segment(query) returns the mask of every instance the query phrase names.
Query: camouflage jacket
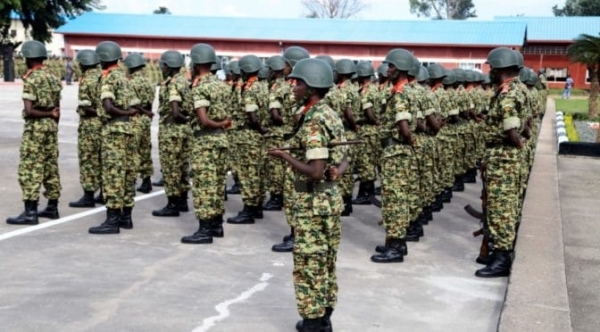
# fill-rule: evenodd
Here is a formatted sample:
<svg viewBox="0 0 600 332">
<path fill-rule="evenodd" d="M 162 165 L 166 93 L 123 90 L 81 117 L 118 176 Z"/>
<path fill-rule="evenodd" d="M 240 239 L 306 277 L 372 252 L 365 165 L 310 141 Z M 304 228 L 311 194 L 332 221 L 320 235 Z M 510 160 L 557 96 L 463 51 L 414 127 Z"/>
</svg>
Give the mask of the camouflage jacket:
<svg viewBox="0 0 600 332">
<path fill-rule="evenodd" d="M 176 123 L 172 116 L 171 102 L 179 102 L 179 112 L 186 117 L 191 117 L 193 109 L 191 94 L 190 85 L 185 75 L 181 73 L 176 73 L 176 74 L 166 79 L 161 83 L 159 93 L 159 105 L 158 112 L 160 117 L 159 122 L 161 124 L 172 124 Z M 177 123 L 182 125 L 189 125 L 187 124 Z"/>
<path fill-rule="evenodd" d="M 256 82 L 257 78 L 256 77 L 252 77 L 243 85 L 241 98 L 242 102 L 242 107 L 245 113 L 245 122 L 241 129 L 246 129 L 240 142 L 248 142 L 248 144 L 255 144 L 262 141 L 262 134 L 251 128 L 248 119 L 248 113 L 254 112 L 261 124 L 268 115 L 267 105 L 268 97 L 268 90 L 266 90 L 264 85 Z"/>
<path fill-rule="evenodd" d="M 229 89 L 221 83 L 215 75 L 205 75 L 195 79 L 192 84 L 192 88 L 191 92 L 194 110 L 204 107 L 207 111 L 208 118 L 214 121 L 219 122 L 224 120 L 228 117 L 227 102 L 229 95 Z M 225 148 L 228 146 L 227 137 L 224 131 L 216 130 L 212 128 L 207 128 L 203 126 L 198 117 L 194 115 L 191 121 L 191 126 L 195 133 L 203 135 L 193 140 L 197 143 L 216 148 Z"/>
<path fill-rule="evenodd" d="M 370 136 L 378 134 L 378 127 L 374 124 L 368 122 L 365 112 L 369 109 L 371 109 L 373 115 L 376 120 L 379 120 L 380 116 L 380 112 L 382 101 L 381 94 L 379 88 L 374 84 L 368 84 L 360 88 L 359 93 L 361 106 L 360 109 L 364 117 L 365 124 L 362 125 L 360 131 L 361 135 Z"/>
<path fill-rule="evenodd" d="M 81 78 L 80 78 L 78 90 L 78 104 L 77 113 L 83 118 L 86 114 L 85 110 L 84 112 L 84 107 L 91 107 L 97 110 L 102 107 L 100 97 L 99 99 L 100 94 L 101 82 L 101 70 L 98 68 L 92 68 L 94 69 L 89 69 L 83 73 Z"/>
<path fill-rule="evenodd" d="M 292 110 L 294 109 L 295 103 L 294 97 L 292 93 L 292 86 L 282 78 L 278 78 L 271 86 L 269 90 L 268 101 L 269 102 L 268 107 L 269 111 L 272 109 L 278 109 L 283 120 L 283 125 L 281 126 L 274 125 L 271 121 L 267 121 L 272 136 L 282 136 L 286 134 L 292 133 L 294 127 Z"/>
<path fill-rule="evenodd" d="M 130 84 L 137 98 L 139 99 L 141 106 L 152 105 L 155 97 L 155 85 L 149 79 L 145 70 L 138 70 L 131 75 L 130 80 Z"/>
<path fill-rule="evenodd" d="M 50 112 L 56 107 L 60 105 L 62 85 L 59 79 L 55 76 L 44 66 L 29 69 L 23 76 L 23 86 L 22 99 L 31 101 L 33 108 L 40 110 L 46 110 Z M 57 132 L 58 128 L 57 122 L 51 118 L 28 118 L 23 109 L 22 116 L 25 121 L 24 131 Z"/>
<path fill-rule="evenodd" d="M 409 123 L 410 129 L 413 133 L 416 129 L 416 120 L 411 112 L 413 108 L 411 104 L 407 86 L 408 80 L 401 80 L 394 85 L 390 91 L 386 103 L 385 111 L 380 119 L 382 123 L 380 133 L 380 140 L 392 138 L 397 142 L 404 144 L 397 144 L 391 145 L 385 148 L 383 153 L 383 157 L 389 157 L 401 154 L 409 154 L 412 149 L 400 134 L 398 127 L 398 122 L 406 120 Z"/>
<path fill-rule="evenodd" d="M 511 129 L 516 129 L 521 133 L 524 123 L 522 117 L 524 105 L 526 101 L 526 97 L 519 86 L 521 83 L 516 77 L 502 83 L 497 89 L 495 94 L 492 99 L 488 116 L 485 122 L 485 139 L 488 144 L 496 145 L 503 144 L 505 139 L 505 132 Z"/>
<path fill-rule="evenodd" d="M 102 71 L 101 86 L 101 91 L 100 98 L 102 101 L 106 99 L 111 99 L 114 106 L 122 110 L 128 110 L 133 106 L 139 104 L 139 100 L 135 95 L 125 75 L 124 71 L 117 66 L 113 66 Z M 115 121 L 111 121 L 112 117 L 102 106 L 98 112 L 99 115 L 109 132 L 128 133 L 132 133 L 132 128 L 130 122 Z"/>
<path fill-rule="evenodd" d="M 350 128 L 348 123 L 346 122 L 344 112 L 348 106 L 351 108 L 351 112 L 355 122 L 358 123 L 364 122 L 364 116 L 360 106 L 360 98 L 357 87 L 348 80 L 341 83 L 331 89 L 325 98 L 327 103 L 338 115 L 342 121 L 346 129 L 354 130 L 354 128 Z"/>
<path fill-rule="evenodd" d="M 230 88 L 229 108 L 232 121 L 232 125 L 231 129 L 240 129 L 245 125 L 246 121 L 246 115 L 242 106 L 241 96 L 242 94 L 243 82 L 240 78 L 237 82 L 229 81 L 228 84 Z"/>
</svg>

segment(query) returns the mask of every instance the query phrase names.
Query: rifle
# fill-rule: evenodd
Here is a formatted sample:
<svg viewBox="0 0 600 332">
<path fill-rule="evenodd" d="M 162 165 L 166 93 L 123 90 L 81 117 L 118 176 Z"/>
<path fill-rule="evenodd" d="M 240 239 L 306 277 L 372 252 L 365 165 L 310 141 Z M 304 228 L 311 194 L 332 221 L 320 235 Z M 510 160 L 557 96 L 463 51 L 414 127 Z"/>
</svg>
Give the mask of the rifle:
<svg viewBox="0 0 600 332">
<path fill-rule="evenodd" d="M 352 145 L 364 144 L 366 142 L 362 140 L 352 140 L 350 141 L 336 142 L 332 142 L 326 147 L 331 148 L 339 146 Z M 269 150 L 279 150 L 286 151 L 299 150 L 304 149 L 301 147 L 276 147 L 278 148 L 273 148 Z"/>
<path fill-rule="evenodd" d="M 467 213 L 473 217 L 480 220 L 482 224 L 482 228 L 472 233 L 475 238 L 476 237 L 483 235 L 482 241 L 479 252 L 479 256 L 477 259 L 478 262 L 487 260 L 487 259 L 490 254 L 490 238 L 489 233 L 487 229 L 487 199 L 486 176 L 486 169 L 485 164 L 482 164 L 481 169 L 481 177 L 483 185 L 481 196 L 482 204 L 482 212 L 478 211 L 469 205 L 465 206 L 464 208 Z"/>
</svg>

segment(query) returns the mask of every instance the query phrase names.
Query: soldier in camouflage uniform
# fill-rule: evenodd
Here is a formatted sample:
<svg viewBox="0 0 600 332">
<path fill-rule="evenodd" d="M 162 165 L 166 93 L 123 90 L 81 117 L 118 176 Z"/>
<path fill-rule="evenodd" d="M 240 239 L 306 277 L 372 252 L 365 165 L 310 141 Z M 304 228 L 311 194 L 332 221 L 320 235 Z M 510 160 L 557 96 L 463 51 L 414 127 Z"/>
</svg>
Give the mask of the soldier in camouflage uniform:
<svg viewBox="0 0 600 332">
<path fill-rule="evenodd" d="M 515 52 L 507 48 L 497 48 L 490 52 L 487 60 L 491 67 L 490 80 L 497 85 L 496 93 L 492 100 L 485 127 L 486 145 L 486 154 L 484 160 L 484 164 L 486 176 L 485 185 L 487 192 L 487 227 L 491 238 L 494 244 L 494 254 L 493 261 L 475 273 L 479 277 L 497 277 L 509 275 L 511 266 L 511 253 L 514 247 L 514 242 L 516 235 L 516 226 L 519 215 L 519 201 L 522 152 L 525 141 L 520 134 L 524 125 L 524 119 L 522 118 L 525 96 L 519 86 L 520 82 L 518 76 L 520 66 L 518 57 Z"/>
<path fill-rule="evenodd" d="M 135 170 L 136 178 L 138 173 L 142 179 L 142 184 L 136 190 L 143 193 L 148 193 L 152 191 L 152 186 L 150 178 L 153 174 L 153 164 L 151 154 L 152 145 L 151 142 L 151 124 L 154 114 L 152 111 L 152 104 L 154 100 L 155 92 L 155 85 L 149 80 L 145 69 L 146 61 L 140 54 L 134 53 L 129 55 L 124 59 L 124 63 L 128 70 L 130 85 L 140 103 L 137 108 L 139 112 L 131 118 L 132 128 L 134 132 L 133 144 L 136 150 L 135 155 L 136 160 L 135 165 Z"/>
<path fill-rule="evenodd" d="M 118 62 L 123 56 L 119 45 L 111 41 L 104 41 L 97 45 L 96 50 L 101 62 L 101 66 L 103 70 L 101 80 L 100 99 L 103 106 L 97 110 L 103 124 L 101 136 L 102 164 L 102 182 L 107 211 L 107 219 L 100 225 L 89 229 L 90 234 L 115 234 L 120 232 L 120 228 L 131 229 L 133 225 L 131 217 L 134 204 L 135 189 L 132 180 L 135 176 L 133 165 L 135 161 L 132 157 L 133 151 L 131 143 L 133 135 L 130 118 L 138 112 L 135 108 L 139 103 L 130 86 L 125 74 L 118 66 Z"/>
<path fill-rule="evenodd" d="M 255 222 L 255 218 L 263 218 L 262 206 L 264 193 L 261 192 L 264 163 L 264 142 L 263 135 L 267 132 L 261 123 L 261 119 L 267 116 L 267 108 L 268 92 L 262 84 L 257 84 L 258 72 L 262 65 L 261 59 L 253 55 L 246 55 L 239 60 L 239 65 L 244 81 L 241 97 L 242 107 L 238 112 L 244 111 L 246 117 L 242 125 L 238 127 L 240 131 L 238 135 L 238 153 L 237 157 L 240 168 L 238 175 L 241 185 L 244 208 L 234 217 L 228 218 L 227 222 L 231 224 L 251 224 Z"/>
<path fill-rule="evenodd" d="M 229 87 L 224 87 L 215 75 L 211 74 L 211 66 L 218 61 L 213 47 L 207 44 L 197 44 L 192 47 L 190 54 L 193 66 L 192 96 L 195 114 L 191 122 L 194 138 L 192 145 L 192 159 L 193 183 L 192 187 L 194 208 L 196 217 L 199 223 L 199 229 L 193 234 L 182 238 L 180 242 L 190 244 L 207 244 L 213 242 L 213 237 L 223 237 L 224 191 L 226 179 L 227 157 L 228 144 L 225 129 L 231 125 L 231 121 L 228 117 L 227 102 L 229 95 Z"/>
<path fill-rule="evenodd" d="M 78 105 L 77 112 L 80 117 L 78 129 L 78 151 L 80 175 L 80 183 L 84 191 L 84 195 L 78 201 L 70 202 L 69 206 L 75 208 L 95 207 L 94 193 L 101 188 L 101 140 L 102 122 L 98 115 L 98 109 L 102 107 L 100 103 L 100 89 L 101 71 L 98 66 L 100 62 L 98 55 L 92 50 L 81 50 L 77 55 L 77 60 L 81 68 L 82 74 L 78 89 Z"/>
<path fill-rule="evenodd" d="M 58 144 L 57 140 L 58 124 L 60 116 L 60 94 L 62 87 L 59 79 L 50 73 L 43 64 L 47 57 L 47 52 L 44 44 L 38 41 L 32 40 L 24 43 L 21 51 L 26 60 L 28 71 L 23 77 L 23 90 L 22 97 L 24 104 L 22 115 L 25 121 L 20 150 L 20 161 L 18 171 L 18 177 L 24 203 L 24 211 L 18 217 L 11 217 L 6 220 L 7 224 L 24 225 L 31 225 L 38 224 L 38 217 L 44 217 L 54 219 L 59 219 L 58 202 L 61 189 L 58 166 Z M 46 209 L 38 213 L 37 208 L 39 197 L 39 189 L 43 183 L 45 190 L 44 195 L 48 200 L 48 205 Z"/>
<path fill-rule="evenodd" d="M 373 66 L 370 62 L 362 61 L 356 65 L 356 73 L 358 77 L 359 85 L 359 92 L 361 104 L 360 110 L 363 112 L 363 122 L 356 123 L 360 126 L 358 133 L 358 138 L 366 142 L 357 147 L 357 157 L 356 164 L 360 181 L 358 196 L 352 201 L 352 204 L 361 205 L 367 205 L 371 204 L 370 197 L 375 195 L 375 182 L 377 175 L 377 166 L 381 147 L 378 136 L 379 116 L 379 112 L 381 105 L 381 96 L 377 85 L 372 83 L 372 78 L 374 75 L 374 70 Z"/>
<path fill-rule="evenodd" d="M 341 236 L 341 222 L 340 217 L 342 202 L 337 183 L 326 179 L 325 170 L 330 166 L 339 165 L 344 157 L 345 146 L 331 147 L 330 143 L 345 141 L 343 125 L 339 117 L 322 99 L 333 84 L 333 76 L 329 66 L 325 62 L 315 59 L 304 59 L 296 64 L 290 77 L 297 80 L 293 91 L 296 99 L 301 107 L 301 117 L 296 135 L 289 142 L 300 149 L 300 153 L 294 156 L 278 149 L 269 151 L 270 156 L 282 159 L 290 164 L 295 174 L 295 203 L 294 207 L 296 240 L 293 253 L 294 263 L 293 277 L 298 311 L 303 320 L 296 325 L 297 331 L 332 331 L 330 319 L 337 302 L 336 258 Z"/>
<path fill-rule="evenodd" d="M 180 216 L 180 212 L 188 212 L 187 195 L 190 187 L 189 180 L 189 161 L 191 149 L 192 133 L 189 120 L 192 114 L 192 103 L 190 87 L 185 74 L 180 70 L 184 65 L 183 55 L 177 51 L 170 50 L 162 53 L 160 61 L 164 80 L 161 84 L 159 94 L 159 155 L 164 181 L 165 192 L 168 200 L 167 205 L 163 208 L 152 212 L 153 216 L 164 217 Z"/>
<path fill-rule="evenodd" d="M 380 116 L 384 113 L 385 109 L 385 105 L 388 97 L 390 93 L 391 87 L 389 83 L 388 70 L 388 65 L 385 63 L 383 63 L 378 66 L 377 71 L 377 81 L 379 89 L 380 97 L 381 101 L 380 105 L 381 105 L 380 109 L 376 110 L 377 114 Z M 380 145 L 379 150 L 379 155 L 377 167 L 379 171 L 381 167 L 380 163 L 381 161 L 381 156 L 382 150 Z M 375 195 L 381 195 L 381 186 L 375 188 Z"/>
<path fill-rule="evenodd" d="M 414 139 L 413 134 L 416 129 L 416 121 L 411 113 L 413 106 L 406 91 L 408 82 L 408 71 L 414 67 L 415 60 L 411 52 L 404 49 L 393 49 L 387 55 L 384 62 L 388 64 L 388 73 L 392 86 L 386 102 L 385 110 L 381 118 L 380 138 L 383 149 L 381 163 L 382 195 L 382 215 L 386 236 L 385 244 L 375 249 L 380 253 L 371 257 L 372 262 L 381 263 L 402 262 L 404 257 L 407 253 L 406 241 L 407 231 L 411 217 L 411 192 L 413 188 L 410 182 L 416 180 L 418 175 L 414 172 L 418 165 L 413 150 Z"/>
<path fill-rule="evenodd" d="M 242 110 L 241 97 L 243 82 L 238 61 L 230 61 L 226 67 L 226 79 L 231 88 L 229 102 L 230 100 L 229 111 L 232 117 L 232 125 L 228 133 L 229 151 L 228 155 L 229 163 L 229 168 L 231 171 L 234 182 L 232 187 L 227 189 L 227 194 L 241 194 L 241 187 L 238 175 L 239 170 L 238 157 L 239 138 L 246 116 Z"/>
</svg>

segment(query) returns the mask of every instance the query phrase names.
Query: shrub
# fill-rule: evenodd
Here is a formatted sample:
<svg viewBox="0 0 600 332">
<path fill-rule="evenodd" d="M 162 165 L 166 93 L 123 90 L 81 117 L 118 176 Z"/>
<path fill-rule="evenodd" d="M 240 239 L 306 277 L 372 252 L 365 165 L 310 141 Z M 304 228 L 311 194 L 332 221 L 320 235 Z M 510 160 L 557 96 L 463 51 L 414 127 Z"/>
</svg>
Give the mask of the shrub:
<svg viewBox="0 0 600 332">
<path fill-rule="evenodd" d="M 567 136 L 570 142 L 577 142 L 580 140 L 575 126 L 573 120 L 573 116 L 569 114 L 568 114 L 564 116 L 564 118 L 565 128 Z"/>
</svg>

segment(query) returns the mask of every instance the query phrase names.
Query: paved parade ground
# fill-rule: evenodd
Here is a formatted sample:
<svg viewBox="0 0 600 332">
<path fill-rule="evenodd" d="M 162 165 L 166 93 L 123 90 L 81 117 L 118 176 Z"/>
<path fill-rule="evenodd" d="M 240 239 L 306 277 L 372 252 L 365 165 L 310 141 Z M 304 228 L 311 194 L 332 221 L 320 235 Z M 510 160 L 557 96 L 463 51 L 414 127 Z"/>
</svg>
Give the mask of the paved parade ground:
<svg viewBox="0 0 600 332">
<path fill-rule="evenodd" d="M 290 231 L 282 212 L 264 212 L 265 218 L 252 225 L 225 225 L 225 237 L 209 245 L 181 245 L 180 238 L 198 229 L 192 213 L 184 213 L 180 218 L 158 218 L 151 215 L 151 210 L 163 207 L 167 201 L 161 188 L 155 188 L 151 194 L 137 196 L 133 215 L 134 230 L 122 230 L 119 235 L 90 235 L 87 228 L 100 224 L 105 218 L 105 208 L 85 209 L 68 208 L 68 202 L 81 197 L 77 156 L 77 85 L 65 86 L 62 95 L 59 140 L 62 192 L 59 205 L 61 219 L 52 221 L 42 218 L 39 226 L 11 226 L 3 222 L 6 217 L 20 214 L 23 208 L 17 174 L 22 121 L 21 85 L 2 85 L 0 89 L 1 118 L 0 125 L 0 210 L 2 214 L 0 225 L 0 331 L 197 331 L 258 331 L 265 332 L 294 331 L 294 324 L 298 320 L 291 277 L 292 261 L 290 253 L 273 253 L 269 248 Z M 485 279 L 475 278 L 474 271 L 482 266 L 475 263 L 481 238 L 473 238 L 471 233 L 479 228 L 479 223 L 462 210 L 467 203 L 478 206 L 481 184 L 467 185 L 425 228 L 425 236 L 419 243 L 409 243 L 409 254 L 401 264 L 373 264 L 369 259 L 376 245 L 383 243 L 384 231 L 377 223 L 381 213 L 375 206 L 355 206 L 353 216 L 343 218 L 343 235 L 338 259 L 339 303 L 332 319 L 336 331 L 496 331 L 507 285 L 507 278 Z M 241 196 L 229 196 L 226 219 L 242 209 Z M 155 179 L 160 176 L 156 141 L 157 121 L 155 116 L 153 123 L 153 150 Z M 46 199 L 41 197 L 39 209 L 45 208 Z"/>
</svg>

